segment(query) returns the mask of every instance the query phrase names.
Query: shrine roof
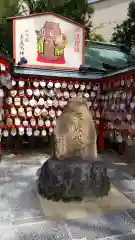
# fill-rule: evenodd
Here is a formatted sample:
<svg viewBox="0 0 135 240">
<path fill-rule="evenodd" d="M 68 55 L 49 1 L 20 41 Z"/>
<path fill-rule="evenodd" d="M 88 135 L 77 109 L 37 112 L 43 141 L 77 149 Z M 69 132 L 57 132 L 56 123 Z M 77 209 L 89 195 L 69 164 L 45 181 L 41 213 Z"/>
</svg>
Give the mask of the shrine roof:
<svg viewBox="0 0 135 240">
<path fill-rule="evenodd" d="M 17 75 L 23 76 L 23 75 L 27 76 L 42 77 L 47 77 L 62 78 L 78 80 L 77 79 L 88 81 L 91 80 L 101 80 L 105 78 L 124 74 L 130 72 L 135 72 L 135 66 L 130 66 L 132 67 L 127 67 L 120 70 L 109 72 L 104 73 L 89 71 L 85 73 L 82 73 L 78 71 L 57 70 L 43 69 L 25 68 L 27 67 L 21 68 L 23 67 L 14 67 L 14 74 Z"/>
<path fill-rule="evenodd" d="M 14 67 L 14 74 L 34 76 L 39 76 L 52 77 L 65 78 L 82 79 L 83 79 L 87 80 L 92 79 L 92 80 L 101 79 L 102 76 L 101 73 L 93 72 L 89 73 L 91 72 L 81 73 L 81 72 L 77 70 L 72 71 L 64 70 L 48 69 L 44 69 L 36 68 L 38 69 L 33 68 L 21 67 Z"/>
<path fill-rule="evenodd" d="M 7 55 L 4 54 L 0 52 L 0 59 L 2 59 L 10 63 L 13 63 L 15 61 Z"/>
<path fill-rule="evenodd" d="M 125 69 L 130 66 L 133 65 L 135 66 L 135 58 L 130 52 L 130 51 L 125 45 L 121 44 L 113 44 L 103 43 L 93 42 L 89 42 L 86 47 L 85 50 L 85 64 L 89 65 L 93 68 L 97 68 L 102 70 L 106 70 L 108 73 L 110 69 L 116 71 L 121 69 Z"/>
<path fill-rule="evenodd" d="M 24 75 L 53 77 L 66 78 L 90 80 L 100 80 L 104 78 L 116 75 L 123 74 L 130 71 L 135 71 L 135 60 L 134 56 L 131 55 L 129 51 L 124 45 L 118 44 L 110 44 L 104 43 L 90 42 L 85 49 L 85 63 L 88 68 L 88 70 L 86 66 L 86 71 L 80 71 L 76 70 L 76 71 L 50 69 L 46 69 L 21 67 L 14 67 L 14 72 L 15 74 Z"/>
</svg>

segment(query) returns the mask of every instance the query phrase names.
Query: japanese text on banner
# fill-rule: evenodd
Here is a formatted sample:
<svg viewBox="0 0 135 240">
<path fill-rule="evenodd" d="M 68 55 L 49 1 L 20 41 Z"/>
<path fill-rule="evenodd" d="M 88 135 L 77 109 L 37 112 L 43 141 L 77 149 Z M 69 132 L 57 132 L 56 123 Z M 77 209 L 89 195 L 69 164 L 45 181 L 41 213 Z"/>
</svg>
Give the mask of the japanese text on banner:
<svg viewBox="0 0 135 240">
<path fill-rule="evenodd" d="M 77 27 L 75 31 L 75 49 L 74 47 L 75 52 L 80 52 L 80 28 Z"/>
<path fill-rule="evenodd" d="M 25 30 L 22 34 L 21 32 L 20 39 L 19 49 L 20 51 L 20 58 L 24 56 L 25 46 L 25 44 L 29 43 L 29 35 L 28 30 Z"/>
<path fill-rule="evenodd" d="M 20 36 L 20 42 L 19 47 L 20 53 L 19 51 L 20 55 L 20 58 L 24 56 L 24 35 L 22 33 Z"/>
</svg>

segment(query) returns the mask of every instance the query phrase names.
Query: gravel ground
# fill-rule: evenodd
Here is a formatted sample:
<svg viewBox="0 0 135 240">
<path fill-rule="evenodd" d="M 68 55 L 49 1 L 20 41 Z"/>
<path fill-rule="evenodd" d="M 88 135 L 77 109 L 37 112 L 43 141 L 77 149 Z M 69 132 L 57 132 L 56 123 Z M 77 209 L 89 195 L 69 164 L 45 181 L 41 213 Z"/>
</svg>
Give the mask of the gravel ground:
<svg viewBox="0 0 135 240">
<path fill-rule="evenodd" d="M 118 188 L 112 184 L 112 187 L 108 197 L 94 201 L 85 201 L 81 203 L 61 203 L 63 202 L 55 203 L 44 199 L 37 194 L 36 183 L 36 173 L 40 166 L 46 159 L 48 155 L 42 154 L 29 153 L 27 154 L 13 155 L 9 154 L 4 156 L 1 164 L 0 165 L 0 199 L 1 197 L 0 206 L 0 239 L 3 240 L 49 240 L 62 240 L 66 239 L 71 240 L 97 240 L 102 239 L 115 240 L 135 239 L 135 204 L 121 193 L 123 190 L 118 191 Z M 132 194 L 135 190 L 134 184 L 134 179 L 130 179 L 122 170 L 117 168 L 117 165 L 111 163 L 113 159 L 110 156 L 108 173 L 112 182 L 117 180 L 120 184 L 120 181 L 126 181 L 132 185 Z M 109 156 L 102 156 L 105 158 L 109 158 Z M 127 189 L 127 185 L 124 187 Z"/>
</svg>

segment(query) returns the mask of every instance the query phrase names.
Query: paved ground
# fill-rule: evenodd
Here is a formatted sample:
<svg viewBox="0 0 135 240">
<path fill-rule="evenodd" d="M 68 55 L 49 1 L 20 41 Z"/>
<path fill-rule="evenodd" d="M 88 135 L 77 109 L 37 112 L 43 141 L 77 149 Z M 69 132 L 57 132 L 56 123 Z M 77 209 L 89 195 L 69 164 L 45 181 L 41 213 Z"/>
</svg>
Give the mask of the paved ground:
<svg viewBox="0 0 135 240">
<path fill-rule="evenodd" d="M 32 155 L 18 156 L 5 156 L 0 166 L 0 240 L 52 240 L 67 240 L 104 240 L 102 239 L 111 240 L 130 240 L 135 239 L 135 200 L 135 181 L 128 171 L 128 167 L 124 173 L 122 168 L 113 162 L 113 156 L 107 155 L 103 156 L 105 160 L 109 161 L 109 168 L 108 172 L 113 184 L 109 195 L 107 198 L 94 201 L 75 204 L 54 203 L 50 201 L 47 201 L 38 196 L 36 189 L 36 172 L 44 158 L 44 156 L 30 154 Z"/>
</svg>

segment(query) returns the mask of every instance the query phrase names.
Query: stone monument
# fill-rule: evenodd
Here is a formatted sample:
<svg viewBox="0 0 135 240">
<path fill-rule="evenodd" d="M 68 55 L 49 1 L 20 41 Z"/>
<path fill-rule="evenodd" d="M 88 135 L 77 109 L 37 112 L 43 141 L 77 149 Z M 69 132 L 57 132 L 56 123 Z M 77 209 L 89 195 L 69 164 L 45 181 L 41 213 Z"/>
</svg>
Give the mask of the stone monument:
<svg viewBox="0 0 135 240">
<path fill-rule="evenodd" d="M 56 122 L 56 126 L 54 130 L 54 136 L 53 153 L 54 157 L 60 160 L 72 159 L 79 158 L 82 160 L 87 160 L 91 161 L 92 158 L 96 158 L 97 156 L 97 148 L 96 139 L 97 141 L 95 126 L 92 117 L 91 113 L 87 105 L 87 101 L 86 101 L 82 99 L 75 99 L 73 100 L 69 100 L 69 101 L 64 110 L 62 115 L 58 118 Z"/>
<path fill-rule="evenodd" d="M 42 166 L 39 174 L 38 189 L 40 194 L 45 197 L 56 200 L 72 200 L 77 199 L 82 200 L 85 196 L 94 197 L 92 196 L 100 197 L 108 194 L 110 187 L 110 183 L 109 179 L 107 175 L 107 168 L 106 164 L 98 160 L 97 154 L 96 133 L 95 125 L 93 121 L 92 115 L 89 109 L 85 100 L 81 99 L 73 99 L 68 102 L 61 115 L 56 121 L 56 126 L 54 130 L 53 139 L 53 150 L 52 157 L 47 160 Z"/>
</svg>

